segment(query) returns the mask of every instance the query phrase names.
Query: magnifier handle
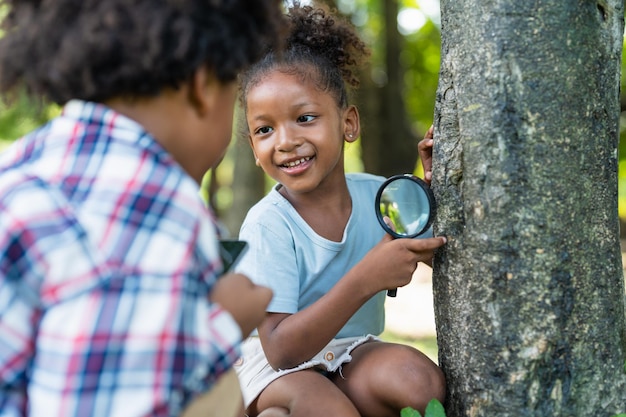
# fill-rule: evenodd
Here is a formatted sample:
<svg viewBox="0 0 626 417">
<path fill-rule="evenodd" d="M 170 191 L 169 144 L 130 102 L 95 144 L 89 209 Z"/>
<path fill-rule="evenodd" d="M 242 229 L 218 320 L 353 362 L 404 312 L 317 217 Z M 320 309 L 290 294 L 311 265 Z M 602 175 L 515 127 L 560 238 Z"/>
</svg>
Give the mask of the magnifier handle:
<svg viewBox="0 0 626 417">
<path fill-rule="evenodd" d="M 397 293 L 397 289 L 391 289 L 393 290 L 388 290 L 387 292 L 387 296 L 392 297 L 396 297 Z"/>
</svg>

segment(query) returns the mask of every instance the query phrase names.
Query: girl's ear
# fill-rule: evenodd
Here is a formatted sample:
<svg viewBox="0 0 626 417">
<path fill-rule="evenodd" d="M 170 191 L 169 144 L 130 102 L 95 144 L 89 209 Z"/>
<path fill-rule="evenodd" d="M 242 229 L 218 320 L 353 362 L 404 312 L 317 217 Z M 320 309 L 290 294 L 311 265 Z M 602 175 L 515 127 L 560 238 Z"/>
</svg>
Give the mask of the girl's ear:
<svg viewBox="0 0 626 417">
<path fill-rule="evenodd" d="M 249 143 L 252 150 L 255 161 L 256 166 L 261 167 L 259 159 L 256 154 L 256 153 L 252 139 L 251 135 L 248 134 Z"/>
<path fill-rule="evenodd" d="M 261 166 L 260 163 L 258 156 L 256 154 L 256 150 L 255 152 L 254 146 L 251 139 L 250 138 L 250 143 L 253 154 L 255 161 L 256 166 L 260 167 Z"/>
<path fill-rule="evenodd" d="M 350 105 L 344 112 L 344 135 L 346 142 L 352 142 L 356 141 L 360 134 L 360 121 L 358 109 L 354 105 Z"/>
</svg>

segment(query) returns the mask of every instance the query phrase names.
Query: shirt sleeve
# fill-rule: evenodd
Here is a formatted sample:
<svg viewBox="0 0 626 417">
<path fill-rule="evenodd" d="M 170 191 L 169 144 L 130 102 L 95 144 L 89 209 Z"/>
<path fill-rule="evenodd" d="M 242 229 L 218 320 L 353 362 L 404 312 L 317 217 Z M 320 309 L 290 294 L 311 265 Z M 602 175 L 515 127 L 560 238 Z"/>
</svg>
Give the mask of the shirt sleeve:
<svg viewBox="0 0 626 417">
<path fill-rule="evenodd" d="M 299 309 L 300 287 L 296 251 L 291 230 L 278 214 L 266 215 L 259 219 L 253 212 L 243 223 L 240 233 L 239 238 L 248 242 L 248 248 L 244 255 L 238 263 L 236 271 L 247 276 L 258 285 L 269 287 L 273 292 L 272 300 L 267 308 L 267 312 L 295 314 Z"/>
</svg>

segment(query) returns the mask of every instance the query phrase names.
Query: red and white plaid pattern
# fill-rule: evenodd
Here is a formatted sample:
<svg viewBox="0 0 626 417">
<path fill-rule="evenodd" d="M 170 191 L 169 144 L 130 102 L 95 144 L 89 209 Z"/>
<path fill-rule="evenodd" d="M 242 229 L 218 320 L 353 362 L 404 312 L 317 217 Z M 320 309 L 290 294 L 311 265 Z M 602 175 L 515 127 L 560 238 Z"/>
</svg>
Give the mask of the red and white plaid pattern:
<svg viewBox="0 0 626 417">
<path fill-rule="evenodd" d="M 100 104 L 74 101 L 67 104 L 62 115 L 16 143 L 0 156 L 0 416 L 175 416 L 193 396 L 210 388 L 217 378 L 229 369 L 238 356 L 242 334 L 230 315 L 207 299 L 221 268 L 217 245 L 217 229 L 214 218 L 200 199 L 196 183 L 146 131 L 133 121 Z"/>
</svg>

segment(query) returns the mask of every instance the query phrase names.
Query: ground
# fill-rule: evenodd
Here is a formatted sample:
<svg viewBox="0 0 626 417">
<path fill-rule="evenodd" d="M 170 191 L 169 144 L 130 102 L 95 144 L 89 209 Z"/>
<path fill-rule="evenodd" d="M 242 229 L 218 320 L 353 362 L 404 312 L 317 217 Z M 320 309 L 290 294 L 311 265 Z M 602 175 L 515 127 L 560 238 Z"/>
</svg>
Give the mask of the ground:
<svg viewBox="0 0 626 417">
<path fill-rule="evenodd" d="M 433 304 L 432 285 L 432 271 L 428 266 L 420 264 L 414 275 L 413 279 L 409 285 L 398 289 L 396 297 L 387 297 L 385 305 L 386 315 L 385 331 L 381 337 L 386 340 L 413 345 L 436 361 L 437 355 L 436 335 Z"/>
</svg>

